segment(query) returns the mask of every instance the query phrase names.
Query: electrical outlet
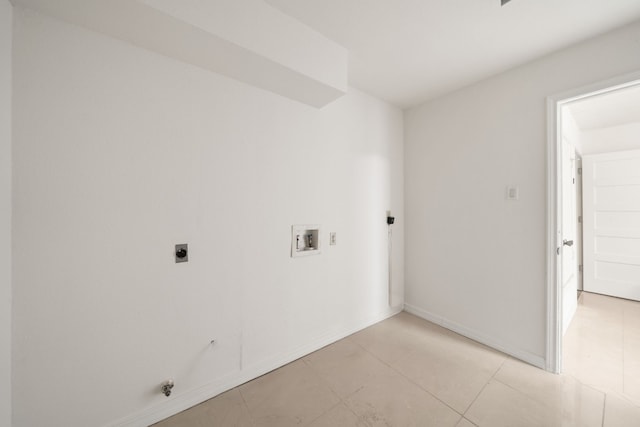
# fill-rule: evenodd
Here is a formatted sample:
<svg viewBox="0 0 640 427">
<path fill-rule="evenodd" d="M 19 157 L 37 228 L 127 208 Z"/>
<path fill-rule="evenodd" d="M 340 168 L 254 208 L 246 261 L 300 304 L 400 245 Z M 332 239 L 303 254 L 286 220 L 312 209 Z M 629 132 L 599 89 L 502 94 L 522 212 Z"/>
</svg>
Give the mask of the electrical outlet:
<svg viewBox="0 0 640 427">
<path fill-rule="evenodd" d="M 177 244 L 176 243 L 174 252 L 175 256 L 175 262 L 177 263 L 188 262 L 188 245 L 186 244 Z"/>
</svg>

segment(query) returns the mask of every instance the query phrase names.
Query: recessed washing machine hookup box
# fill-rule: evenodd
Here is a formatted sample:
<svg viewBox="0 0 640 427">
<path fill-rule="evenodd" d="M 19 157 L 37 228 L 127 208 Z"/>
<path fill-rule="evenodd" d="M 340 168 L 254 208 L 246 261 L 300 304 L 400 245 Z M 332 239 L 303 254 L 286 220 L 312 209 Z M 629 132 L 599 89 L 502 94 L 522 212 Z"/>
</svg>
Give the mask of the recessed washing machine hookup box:
<svg viewBox="0 0 640 427">
<path fill-rule="evenodd" d="M 320 254 L 321 253 L 320 238 L 320 225 L 292 225 L 291 257 L 296 257 Z"/>
</svg>

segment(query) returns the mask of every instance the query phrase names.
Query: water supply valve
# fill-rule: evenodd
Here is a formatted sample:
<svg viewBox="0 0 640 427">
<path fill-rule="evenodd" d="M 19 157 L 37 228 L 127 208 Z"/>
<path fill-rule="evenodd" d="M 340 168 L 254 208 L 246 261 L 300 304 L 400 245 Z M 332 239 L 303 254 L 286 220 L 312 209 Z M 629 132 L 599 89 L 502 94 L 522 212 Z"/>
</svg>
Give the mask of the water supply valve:
<svg viewBox="0 0 640 427">
<path fill-rule="evenodd" d="M 174 384 L 173 380 L 167 380 L 161 384 L 161 392 L 168 398 L 171 394 L 173 386 L 174 388 Z"/>
</svg>

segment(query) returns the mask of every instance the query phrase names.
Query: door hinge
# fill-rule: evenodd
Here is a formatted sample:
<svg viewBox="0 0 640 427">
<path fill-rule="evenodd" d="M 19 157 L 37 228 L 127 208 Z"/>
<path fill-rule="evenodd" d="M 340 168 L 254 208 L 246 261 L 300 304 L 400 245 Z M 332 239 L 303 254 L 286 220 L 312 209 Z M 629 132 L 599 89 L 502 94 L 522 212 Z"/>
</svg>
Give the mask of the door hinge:
<svg viewBox="0 0 640 427">
<path fill-rule="evenodd" d="M 582 223 L 582 216 L 578 216 L 578 223 Z"/>
<path fill-rule="evenodd" d="M 577 172 L 580 176 L 582 173 L 582 167 L 580 167 L 577 169 Z"/>
<path fill-rule="evenodd" d="M 579 265 L 578 267 L 578 271 L 581 272 L 583 272 L 583 265 Z"/>
</svg>

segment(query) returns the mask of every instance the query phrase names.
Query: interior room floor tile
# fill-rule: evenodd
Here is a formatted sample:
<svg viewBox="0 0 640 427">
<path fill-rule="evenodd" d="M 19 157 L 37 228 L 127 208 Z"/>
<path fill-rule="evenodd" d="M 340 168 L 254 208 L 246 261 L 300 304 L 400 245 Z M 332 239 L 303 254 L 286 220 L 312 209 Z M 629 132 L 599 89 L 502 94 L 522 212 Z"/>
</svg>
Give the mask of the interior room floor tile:
<svg viewBox="0 0 640 427">
<path fill-rule="evenodd" d="M 235 388 L 216 397 L 193 407 L 187 410 L 156 424 L 155 427 L 208 427 L 212 426 L 227 427 L 252 427 L 254 424 L 238 388 Z"/>
<path fill-rule="evenodd" d="M 347 408 L 344 403 L 340 403 L 330 410 L 322 415 L 311 423 L 308 427 L 328 427 L 343 426 L 366 427 L 369 425 L 357 417 L 354 412 Z"/>
<path fill-rule="evenodd" d="M 612 394 L 607 396 L 605 408 L 603 427 L 631 427 L 640 425 L 640 408 L 622 398 Z"/>
<path fill-rule="evenodd" d="M 402 313 L 308 355 L 283 367 L 156 424 L 157 427 L 257 427 L 261 426 L 362 427 L 421 427 L 425 426 L 486 427 L 512 426 L 639 427 L 640 421 L 640 303 L 592 294 L 583 293 L 575 317 L 564 338 L 564 374 L 554 375 L 505 355 L 410 314 Z"/>
<path fill-rule="evenodd" d="M 302 360 L 298 360 L 257 379 L 240 386 L 240 392 L 256 426 L 286 427 L 291 426 L 306 425 L 331 409 L 340 402 L 339 398 L 317 374 L 306 364 Z"/>
<path fill-rule="evenodd" d="M 422 333 L 416 326 L 414 321 L 409 321 L 408 316 L 415 317 L 405 313 L 401 313 L 396 316 L 383 322 L 379 323 L 354 334 L 348 338 L 353 341 L 382 361 L 386 363 L 390 363 L 395 361 L 412 351 L 428 344 L 426 338 L 427 333 L 435 326 L 429 323 L 428 326 L 423 326 Z"/>
<path fill-rule="evenodd" d="M 505 359 L 504 355 L 488 349 L 481 349 L 481 345 L 470 341 L 465 343 L 465 347 L 454 351 L 443 351 L 442 347 L 428 346 L 415 350 L 392 364 L 397 371 L 417 384 L 447 404 L 460 413 L 464 413 L 486 384 L 500 367 Z M 459 341 L 464 342 L 461 337 Z"/>
<path fill-rule="evenodd" d="M 311 354 L 305 357 L 304 361 L 315 370 L 320 377 L 324 379 L 333 391 L 341 398 L 345 398 L 362 388 L 365 383 L 389 370 L 388 366 L 359 346 L 348 339 L 344 339 Z"/>
<path fill-rule="evenodd" d="M 462 418 L 456 426 L 457 427 L 475 427 L 475 425 L 465 418 Z"/>
<path fill-rule="evenodd" d="M 370 426 L 381 427 L 395 426 L 454 427 L 462 416 L 430 394 L 401 375 L 389 370 L 387 374 L 375 377 L 346 400 L 347 405 L 362 419 Z"/>
</svg>

